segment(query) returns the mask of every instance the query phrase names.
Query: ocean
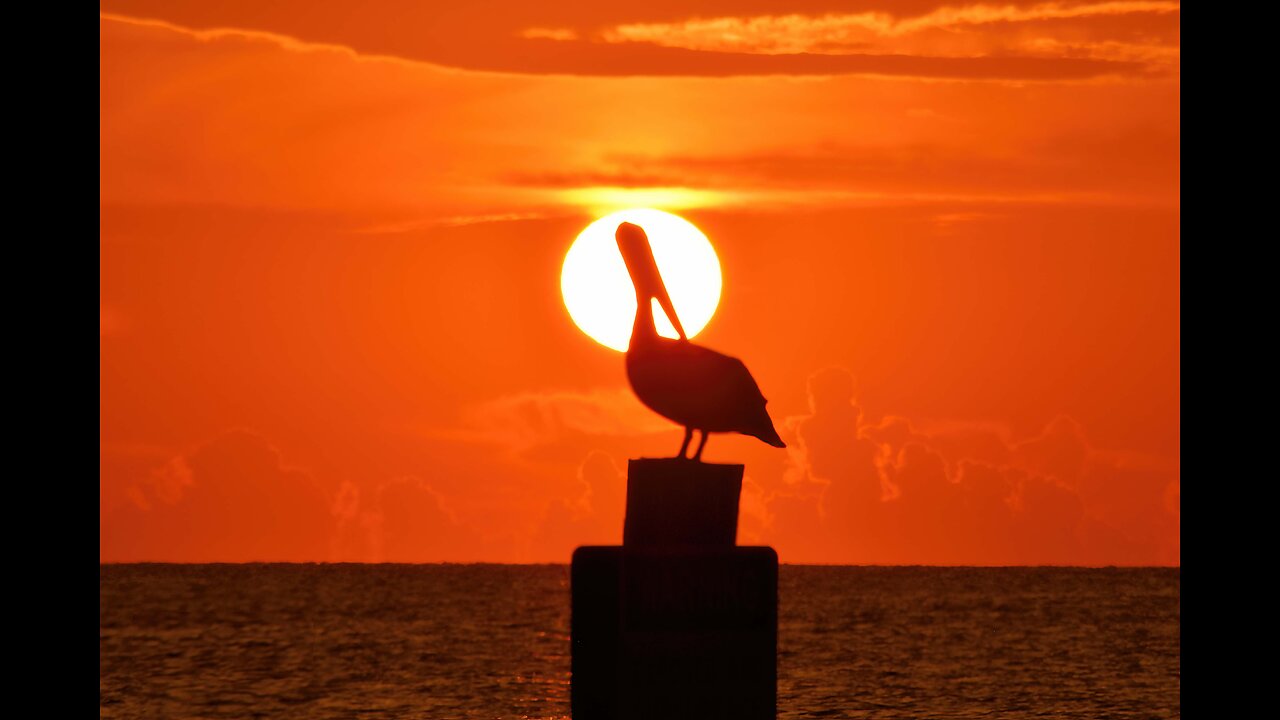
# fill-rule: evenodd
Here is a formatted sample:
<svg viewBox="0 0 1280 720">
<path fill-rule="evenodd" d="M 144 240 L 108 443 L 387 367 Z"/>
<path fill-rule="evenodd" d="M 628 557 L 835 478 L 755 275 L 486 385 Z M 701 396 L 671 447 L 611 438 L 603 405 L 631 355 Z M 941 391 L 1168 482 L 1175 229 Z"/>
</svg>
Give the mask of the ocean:
<svg viewBox="0 0 1280 720">
<path fill-rule="evenodd" d="M 362 565 L 262 564 L 224 565 L 112 564 L 100 566 L 100 717 L 111 718 L 565 718 L 569 712 L 569 569 L 567 565 Z M 782 566 L 779 579 L 778 718 L 1180 718 L 1180 570 L 1176 568 L 981 568 Z"/>
</svg>

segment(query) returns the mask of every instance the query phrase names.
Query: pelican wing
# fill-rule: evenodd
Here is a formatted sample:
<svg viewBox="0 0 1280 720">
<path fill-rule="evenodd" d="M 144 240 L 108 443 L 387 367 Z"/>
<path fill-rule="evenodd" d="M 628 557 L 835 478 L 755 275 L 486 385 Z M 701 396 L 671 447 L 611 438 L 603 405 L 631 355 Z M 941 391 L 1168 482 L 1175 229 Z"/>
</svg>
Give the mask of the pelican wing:
<svg viewBox="0 0 1280 720">
<path fill-rule="evenodd" d="M 628 354 L 627 363 L 628 375 L 639 398 L 653 410 L 682 425 L 714 432 L 738 432 L 755 436 L 772 444 L 781 444 L 765 409 L 766 400 L 742 360 L 688 342 L 663 339 L 646 351 Z"/>
</svg>

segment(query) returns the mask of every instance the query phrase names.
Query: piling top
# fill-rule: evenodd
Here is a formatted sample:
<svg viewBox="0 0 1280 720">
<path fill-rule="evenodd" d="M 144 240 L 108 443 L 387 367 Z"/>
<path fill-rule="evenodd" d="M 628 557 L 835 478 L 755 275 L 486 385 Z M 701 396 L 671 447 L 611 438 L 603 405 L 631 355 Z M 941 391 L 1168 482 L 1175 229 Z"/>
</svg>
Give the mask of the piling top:
<svg viewBox="0 0 1280 720">
<path fill-rule="evenodd" d="M 713 464 L 682 458 L 644 458 L 629 460 L 623 547 L 733 547 L 736 543 L 739 500 L 744 469 L 742 464 Z"/>
</svg>

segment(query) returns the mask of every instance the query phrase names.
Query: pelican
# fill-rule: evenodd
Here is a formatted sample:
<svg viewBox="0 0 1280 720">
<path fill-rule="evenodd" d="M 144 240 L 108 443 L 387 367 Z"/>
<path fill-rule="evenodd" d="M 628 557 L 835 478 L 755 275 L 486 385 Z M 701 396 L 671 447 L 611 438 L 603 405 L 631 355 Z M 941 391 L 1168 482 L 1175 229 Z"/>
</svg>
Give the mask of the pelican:
<svg viewBox="0 0 1280 720">
<path fill-rule="evenodd" d="M 702 433 L 693 460 L 700 461 L 709 432 L 735 432 L 755 437 L 774 447 L 785 448 L 766 410 L 766 401 L 757 384 L 741 360 L 694 344 L 689 341 L 676 314 L 644 230 L 636 224 L 622 222 L 616 230 L 615 237 L 636 292 L 637 309 L 629 345 L 625 355 L 627 378 L 643 405 L 686 428 L 683 441 L 676 458 L 685 458 L 695 429 Z M 676 340 L 661 337 L 655 328 L 652 304 L 655 298 L 680 337 Z"/>
</svg>

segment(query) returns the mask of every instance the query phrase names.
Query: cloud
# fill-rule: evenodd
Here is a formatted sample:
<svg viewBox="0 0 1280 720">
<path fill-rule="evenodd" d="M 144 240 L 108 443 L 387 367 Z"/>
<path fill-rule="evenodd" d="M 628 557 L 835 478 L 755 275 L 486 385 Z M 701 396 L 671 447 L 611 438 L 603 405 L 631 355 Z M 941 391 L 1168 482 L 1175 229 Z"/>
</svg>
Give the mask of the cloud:
<svg viewBox="0 0 1280 720">
<path fill-rule="evenodd" d="M 751 463 L 741 502 L 740 543 L 775 544 L 789 561 L 901 564 L 1178 564 L 1177 464 L 1141 455 L 1098 450 L 1090 445 L 1080 424 L 1068 416 L 1052 417 L 1036 435 L 1019 438 L 999 423 L 917 420 L 891 413 L 869 418 L 858 402 L 857 384 L 847 370 L 835 366 L 814 373 L 808 381 L 809 414 L 782 418 L 779 427 L 790 443 L 782 464 Z M 587 393 L 551 392 L 508 396 L 480 406 L 467 416 L 471 432 L 510 451 L 530 467 L 572 472 L 572 480 L 548 493 L 541 517 L 526 537 L 529 559 L 565 558 L 577 544 L 616 543 L 622 526 L 625 484 L 624 464 L 617 460 L 658 439 L 674 437 L 670 425 L 658 422 L 623 389 Z"/>
<path fill-rule="evenodd" d="M 513 3 L 508 12 L 495 12 L 491 6 L 454 6 L 446 14 L 428 4 L 393 3 L 355 15 L 325 6 L 308 5 L 297 12 L 265 12 L 254 2 L 191 6 L 142 0 L 114 0 L 103 5 L 103 17 L 118 22 L 162 23 L 171 28 L 181 28 L 203 39 L 234 35 L 271 40 L 287 50 L 313 48 L 337 50 L 365 57 L 406 61 L 479 72 L 592 76 L 715 77 L 758 75 L 793 75 L 800 76 L 862 74 L 964 79 L 1032 80 L 1075 80 L 1111 75 L 1137 75 L 1145 72 L 1143 64 L 1127 61 L 1061 56 L 940 57 L 929 53 L 832 54 L 804 52 L 781 54 L 714 50 L 655 42 L 681 37 L 680 25 L 627 24 L 621 17 L 608 18 L 618 27 L 599 38 L 605 41 L 583 40 L 574 28 L 545 23 Z M 704 36 L 710 31 L 691 23 L 683 35 Z M 768 32 L 781 31 L 770 24 Z"/>
<path fill-rule="evenodd" d="M 570 41 L 578 39 L 578 33 L 572 29 L 564 28 L 545 28 L 536 27 L 523 30 L 518 34 L 522 37 L 529 39 L 546 39 L 560 41 Z"/>
<path fill-rule="evenodd" d="M 615 171 L 586 170 L 580 171 L 550 170 L 531 172 L 520 172 L 512 173 L 501 179 L 517 186 L 561 188 L 575 188 L 597 186 L 622 188 L 663 187 L 676 187 L 687 184 L 689 180 L 670 172 L 636 172 L 620 169 Z M 631 158 L 618 159 L 618 164 L 624 167 L 629 165 L 646 164 L 642 160 Z"/>
<path fill-rule="evenodd" d="M 630 436 L 672 431 L 672 424 L 645 408 L 628 388 L 602 388 L 586 392 L 566 391 L 548 391 L 516 394 L 481 403 L 466 410 L 463 419 L 464 430 L 460 431 L 459 437 L 501 445 L 517 453 L 583 436 L 609 437 Z"/>
<path fill-rule="evenodd" d="M 1118 16 L 1140 15 L 1150 30 L 1165 30 L 1164 24 L 1151 28 L 1153 16 L 1178 16 L 1181 4 L 1174 2 L 1141 0 L 1092 3 L 1042 3 L 1024 6 L 983 4 L 941 6 L 916 16 L 901 16 L 882 11 L 847 13 L 698 17 L 677 22 L 619 24 L 602 30 L 598 36 L 606 42 L 625 43 L 644 42 L 663 46 L 726 53 L 790 54 L 807 53 L 842 54 L 881 52 L 914 53 L 937 56 L 1008 55 L 1010 50 L 1034 53 L 1039 56 L 1067 57 L 1084 47 L 1093 50 L 1083 57 L 1135 60 L 1170 59 L 1162 50 L 1176 50 L 1176 38 L 1166 38 L 1166 44 L 1130 43 L 1107 39 L 1120 30 L 1107 21 Z"/>
<path fill-rule="evenodd" d="M 461 226 L 581 213 L 618 205 L 789 209 L 895 203 L 1177 203 L 1179 170 L 1177 92 L 1167 84 L 1062 86 L 1034 99 L 1028 87 L 938 83 L 908 93 L 900 83 L 868 79 L 807 82 L 787 80 L 638 80 L 625 83 L 630 103 L 619 105 L 616 81 L 469 74 L 422 63 L 386 63 L 298 40 L 278 43 L 265 31 L 242 32 L 214 24 L 195 32 L 168 20 L 142 22 L 110 15 L 102 21 L 103 73 L 101 121 L 104 223 L 114 225 L 122 207 L 150 206 L 167 216 L 229 208 L 251 209 L 286 232 L 302 233 L 266 212 L 309 214 L 306 231 L 331 235 L 442 233 Z M 188 19 L 210 24 L 220 11 L 208 10 Z M 327 26 L 319 21 L 298 31 L 320 34 Z M 172 168 L 182 168 L 184 183 L 172 182 Z M 126 300 L 117 291 L 106 304 Z"/>
<path fill-rule="evenodd" d="M 492 223 L 502 223 L 541 219 L 552 216 L 551 213 L 539 211 L 496 213 L 477 215 L 457 215 L 440 218 L 432 217 L 382 223 L 356 228 L 350 232 L 354 235 L 395 235 L 421 231 L 439 227 L 446 227 L 450 228 Z"/>
<path fill-rule="evenodd" d="M 1082 470 L 1090 452 L 1081 427 L 1071 417 L 1059 416 L 1052 420 L 1038 436 L 1016 444 L 1012 448 L 1012 463 L 1026 470 L 1071 486 L 1077 485 Z"/>
<path fill-rule="evenodd" d="M 357 551 L 354 556 L 366 562 L 426 562 L 442 558 L 464 562 L 484 559 L 487 549 L 478 534 L 459 520 L 450 507 L 445 497 L 428 482 L 419 478 L 406 476 L 380 483 L 373 492 L 369 507 L 358 514 L 358 528 L 364 532 L 366 544 L 363 553 Z"/>
<path fill-rule="evenodd" d="M 829 204 L 876 198 L 933 202 L 1164 202 L 1176 196 L 1179 176 L 1178 133 L 1157 126 L 1083 133 L 1066 133 L 1033 139 L 1029 152 L 1017 154 L 939 142 L 892 145 L 825 144 L 783 147 L 731 154 L 620 155 L 601 159 L 593 169 L 524 171 L 505 174 L 500 180 L 513 185 L 552 189 L 602 187 L 632 188 L 680 186 L 694 190 L 723 191 L 718 205 L 732 202 Z M 947 226 L 983 215 L 972 214 L 947 216 L 939 221 Z"/>
<path fill-rule="evenodd" d="M 100 519 L 105 518 L 126 505 L 148 510 L 151 503 L 150 494 L 143 489 L 154 481 L 156 469 L 175 459 L 173 450 L 160 445 L 138 443 L 102 442 L 100 446 Z"/>
<path fill-rule="evenodd" d="M 928 423 L 926 431 L 905 417 L 885 416 L 873 423 L 857 404 L 853 376 L 840 368 L 828 368 L 810 377 L 810 414 L 789 419 L 800 439 L 782 483 L 773 487 L 766 500 L 772 521 L 764 534 L 797 561 L 813 555 L 854 563 L 1027 564 L 1178 564 L 1177 511 L 1177 464 L 1130 453 L 1112 453 L 1091 448 L 1079 424 L 1065 415 L 1051 420 L 1038 435 L 1011 443 L 1005 429 L 984 424 Z"/>
<path fill-rule="evenodd" d="M 234 429 L 209 442 L 157 464 L 147 473 L 132 479 L 111 478 L 111 483 L 125 485 L 131 502 L 118 507 L 102 519 L 102 544 L 104 559 L 127 561 L 313 561 L 327 556 L 334 524 L 326 495 L 307 473 L 283 464 L 279 452 L 262 437 L 247 431 Z"/>
<path fill-rule="evenodd" d="M 608 452 L 590 451 L 577 469 L 573 493 L 551 499 L 531 540 L 534 557 L 569 558 L 574 548 L 582 545 L 605 544 L 617 544 L 621 543 L 625 501 L 625 470 Z"/>
<path fill-rule="evenodd" d="M 321 561 L 391 562 L 476 561 L 491 557 L 499 548 L 458 517 L 447 497 L 427 481 L 413 476 L 401 476 L 363 486 L 347 480 L 330 495 L 305 471 L 285 465 L 278 451 L 263 437 L 245 430 L 231 430 L 187 452 L 172 455 L 157 447 L 104 446 L 104 487 L 120 488 L 123 497 L 104 510 L 101 520 L 103 561 L 237 562 L 258 561 L 312 562 Z"/>
</svg>

